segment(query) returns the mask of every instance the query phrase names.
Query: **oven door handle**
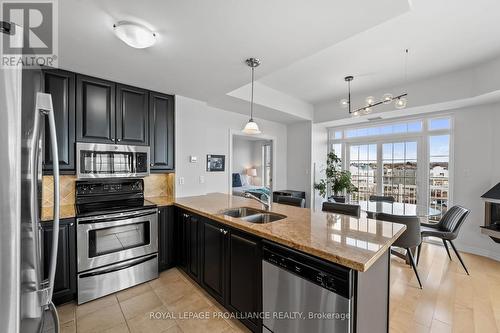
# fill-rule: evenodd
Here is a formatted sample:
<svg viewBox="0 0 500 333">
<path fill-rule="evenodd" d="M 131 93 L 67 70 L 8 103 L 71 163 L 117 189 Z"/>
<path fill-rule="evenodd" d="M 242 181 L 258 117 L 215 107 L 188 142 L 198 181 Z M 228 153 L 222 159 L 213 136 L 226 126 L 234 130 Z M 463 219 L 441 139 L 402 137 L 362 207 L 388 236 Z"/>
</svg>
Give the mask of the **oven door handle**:
<svg viewBox="0 0 500 333">
<path fill-rule="evenodd" d="M 113 265 L 108 268 L 91 272 L 85 273 L 79 275 L 79 278 L 84 278 L 101 275 L 121 270 L 135 266 L 148 261 L 157 257 L 157 254 L 153 254 L 146 257 L 141 258 L 126 262 Z"/>
<path fill-rule="evenodd" d="M 98 223 L 111 222 L 129 219 L 153 215 L 157 214 L 157 210 L 152 210 L 154 211 L 149 210 L 149 211 L 143 213 L 139 213 L 123 215 L 111 215 L 100 218 L 98 217 L 91 217 L 79 218 L 78 220 L 78 224 L 87 224 Z"/>
</svg>

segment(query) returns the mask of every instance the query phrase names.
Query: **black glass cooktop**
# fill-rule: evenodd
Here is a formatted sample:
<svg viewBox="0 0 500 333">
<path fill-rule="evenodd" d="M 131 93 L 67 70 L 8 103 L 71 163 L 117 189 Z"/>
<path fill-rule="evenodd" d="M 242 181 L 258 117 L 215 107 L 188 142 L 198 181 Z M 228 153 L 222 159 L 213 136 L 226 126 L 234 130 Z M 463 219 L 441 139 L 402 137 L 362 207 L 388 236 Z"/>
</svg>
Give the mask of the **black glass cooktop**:
<svg viewBox="0 0 500 333">
<path fill-rule="evenodd" d="M 116 200 L 112 200 L 99 202 L 81 203 L 76 205 L 76 211 L 77 217 L 90 216 L 101 215 L 140 210 L 148 209 L 157 207 L 157 205 L 145 199 L 139 198 L 133 198 L 135 199 Z"/>
</svg>

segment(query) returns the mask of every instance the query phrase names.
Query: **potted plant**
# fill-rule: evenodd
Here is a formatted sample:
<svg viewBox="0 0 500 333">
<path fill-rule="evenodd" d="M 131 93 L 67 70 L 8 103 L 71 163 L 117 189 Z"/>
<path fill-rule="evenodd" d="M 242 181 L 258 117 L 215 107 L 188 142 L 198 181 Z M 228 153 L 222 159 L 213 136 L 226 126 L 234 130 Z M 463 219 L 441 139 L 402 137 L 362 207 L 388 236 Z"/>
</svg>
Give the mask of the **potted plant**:
<svg viewBox="0 0 500 333">
<path fill-rule="evenodd" d="M 329 186 L 334 195 L 331 197 L 337 202 L 345 202 L 345 196 L 343 196 L 344 192 L 348 194 L 357 191 L 357 188 L 351 183 L 351 173 L 346 170 L 342 170 L 341 164 L 341 160 L 333 151 L 327 154 L 327 165 L 325 171 L 326 179 L 322 179 L 317 183 L 314 184 L 314 189 L 318 190 L 320 195 L 324 198 L 326 198 L 328 189 Z"/>
</svg>

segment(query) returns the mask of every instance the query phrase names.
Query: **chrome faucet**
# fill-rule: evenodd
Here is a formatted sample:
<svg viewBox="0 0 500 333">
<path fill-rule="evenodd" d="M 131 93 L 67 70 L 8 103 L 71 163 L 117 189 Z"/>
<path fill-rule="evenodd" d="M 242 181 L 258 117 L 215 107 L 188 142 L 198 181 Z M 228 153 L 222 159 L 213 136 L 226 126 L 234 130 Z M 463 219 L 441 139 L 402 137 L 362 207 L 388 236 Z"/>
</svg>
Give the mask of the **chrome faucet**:
<svg viewBox="0 0 500 333">
<path fill-rule="evenodd" d="M 263 205 L 264 205 L 266 210 L 269 211 L 271 210 L 272 200 L 271 201 L 271 196 L 265 193 L 261 194 L 267 198 L 265 201 L 252 194 L 247 192 L 247 193 L 244 194 L 244 197 L 256 200 L 257 201 Z"/>
</svg>

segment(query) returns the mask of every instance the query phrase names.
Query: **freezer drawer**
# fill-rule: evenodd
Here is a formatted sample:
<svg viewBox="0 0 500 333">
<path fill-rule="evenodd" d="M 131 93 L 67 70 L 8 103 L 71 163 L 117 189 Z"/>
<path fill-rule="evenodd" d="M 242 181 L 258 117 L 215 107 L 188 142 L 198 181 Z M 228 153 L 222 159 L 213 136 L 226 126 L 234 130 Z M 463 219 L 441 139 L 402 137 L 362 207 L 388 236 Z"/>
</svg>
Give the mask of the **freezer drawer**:
<svg viewBox="0 0 500 333">
<path fill-rule="evenodd" d="M 85 272 L 78 275 L 78 305 L 89 301 L 141 283 L 154 279 L 158 277 L 158 257 L 155 253 L 154 255 L 137 258 L 112 265 L 101 267 L 97 269 Z"/>
</svg>

